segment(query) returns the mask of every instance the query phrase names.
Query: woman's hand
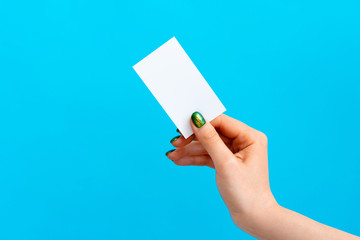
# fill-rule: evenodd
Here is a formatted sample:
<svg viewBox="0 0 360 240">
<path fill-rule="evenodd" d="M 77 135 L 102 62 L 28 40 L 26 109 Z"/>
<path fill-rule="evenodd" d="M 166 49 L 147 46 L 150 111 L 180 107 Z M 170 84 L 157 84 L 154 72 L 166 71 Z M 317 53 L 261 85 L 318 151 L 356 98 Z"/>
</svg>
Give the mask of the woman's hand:
<svg viewBox="0 0 360 240">
<path fill-rule="evenodd" d="M 240 228 L 259 239 L 360 239 L 355 236 L 327 226 L 278 205 L 270 190 L 268 172 L 267 139 L 264 134 L 236 120 L 225 115 L 221 115 L 209 123 L 204 119 L 200 113 L 196 112 L 192 114 L 190 123 L 195 134 L 187 139 L 180 135 L 170 141 L 177 149 L 165 153 L 175 164 L 185 166 L 191 165 L 208 166 L 216 169 L 216 182 L 220 193 L 229 210 L 234 223 Z"/>
<path fill-rule="evenodd" d="M 182 136 L 175 137 L 171 142 L 177 149 L 166 155 L 176 164 L 185 166 L 190 165 L 208 166 L 216 169 L 216 182 L 220 193 L 231 214 L 232 218 L 237 225 L 242 228 L 251 228 L 250 223 L 257 221 L 266 213 L 278 207 L 276 202 L 270 190 L 268 172 L 267 145 L 267 138 L 264 134 L 250 127 L 239 121 L 222 114 L 210 123 L 205 121 L 200 113 L 195 112 L 192 116 L 191 125 L 195 135 L 187 139 Z"/>
</svg>

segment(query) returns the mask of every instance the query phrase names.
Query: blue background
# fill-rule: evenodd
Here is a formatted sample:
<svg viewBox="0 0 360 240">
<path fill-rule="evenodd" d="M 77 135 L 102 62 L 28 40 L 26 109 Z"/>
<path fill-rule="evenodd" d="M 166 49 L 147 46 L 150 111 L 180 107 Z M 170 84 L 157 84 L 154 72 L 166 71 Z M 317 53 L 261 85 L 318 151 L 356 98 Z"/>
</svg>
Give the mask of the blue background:
<svg viewBox="0 0 360 240">
<path fill-rule="evenodd" d="M 176 133 L 176 128 L 131 67 L 173 36 L 177 38 L 224 104 L 228 114 L 267 134 L 269 141 L 269 157 L 270 179 L 273 193 L 280 204 L 331 226 L 360 235 L 360 159 L 359 155 L 360 115 L 360 4 L 359 0 L 329 1 L 208 1 L 108 1 L 10 1 L 0 0 L 0 239 L 241 239 L 254 239 L 235 227 L 217 191 L 212 169 L 200 167 L 180 167 L 173 164 L 163 154 L 171 148 L 169 141 Z"/>
</svg>

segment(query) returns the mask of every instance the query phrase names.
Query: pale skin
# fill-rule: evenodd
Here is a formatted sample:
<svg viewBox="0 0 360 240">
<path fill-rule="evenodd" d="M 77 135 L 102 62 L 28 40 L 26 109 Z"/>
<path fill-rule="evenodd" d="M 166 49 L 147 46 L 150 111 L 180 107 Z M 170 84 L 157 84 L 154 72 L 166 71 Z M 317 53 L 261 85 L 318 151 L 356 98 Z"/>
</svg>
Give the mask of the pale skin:
<svg viewBox="0 0 360 240">
<path fill-rule="evenodd" d="M 284 239 L 314 240 L 323 239 L 360 240 L 360 238 L 350 234 L 317 222 L 300 214 L 280 206 L 276 201 L 270 189 L 268 170 L 267 137 L 262 133 L 229 116 L 222 114 L 211 122 L 207 122 L 198 129 L 190 119 L 190 123 L 195 134 L 187 139 L 182 136 L 172 143 L 177 149 L 167 155 L 176 165 L 187 166 L 192 165 L 212 167 L 216 172 L 216 183 L 221 196 L 225 203 L 236 226 L 255 237 L 259 239 L 280 240 Z"/>
</svg>

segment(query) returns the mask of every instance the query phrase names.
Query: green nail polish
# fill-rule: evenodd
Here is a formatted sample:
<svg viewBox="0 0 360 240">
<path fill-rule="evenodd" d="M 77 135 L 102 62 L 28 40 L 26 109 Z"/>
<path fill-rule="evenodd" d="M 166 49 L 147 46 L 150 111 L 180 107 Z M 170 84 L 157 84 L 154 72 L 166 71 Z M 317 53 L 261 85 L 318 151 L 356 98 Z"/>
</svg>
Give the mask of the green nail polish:
<svg viewBox="0 0 360 240">
<path fill-rule="evenodd" d="M 175 130 L 179 133 L 180 133 L 179 129 Z"/>
<path fill-rule="evenodd" d="M 170 150 L 164 154 L 167 156 L 169 156 L 167 155 L 174 151 L 177 149 L 173 149 L 171 150 Z"/>
<path fill-rule="evenodd" d="M 170 140 L 170 143 L 172 143 L 176 141 L 181 135 L 177 135 L 179 136 L 176 136 Z"/>
<path fill-rule="evenodd" d="M 192 121 L 197 128 L 199 128 L 203 126 L 206 122 L 204 118 L 201 114 L 202 113 L 196 112 L 194 112 L 191 116 Z"/>
</svg>

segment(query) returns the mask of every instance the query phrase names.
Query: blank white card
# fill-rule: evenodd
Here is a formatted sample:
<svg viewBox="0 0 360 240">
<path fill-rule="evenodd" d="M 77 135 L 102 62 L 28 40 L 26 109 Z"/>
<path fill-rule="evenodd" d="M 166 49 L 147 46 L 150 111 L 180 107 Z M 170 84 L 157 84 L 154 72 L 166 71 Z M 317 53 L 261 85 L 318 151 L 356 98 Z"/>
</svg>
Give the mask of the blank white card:
<svg viewBox="0 0 360 240">
<path fill-rule="evenodd" d="M 226 110 L 221 102 L 188 56 L 174 36 L 160 47 L 142 60 L 133 67 L 134 69 L 157 100 L 185 138 L 191 136 L 193 132 L 190 125 L 190 117 L 193 112 L 198 111 L 204 116 L 207 121 L 211 121 Z"/>
</svg>

